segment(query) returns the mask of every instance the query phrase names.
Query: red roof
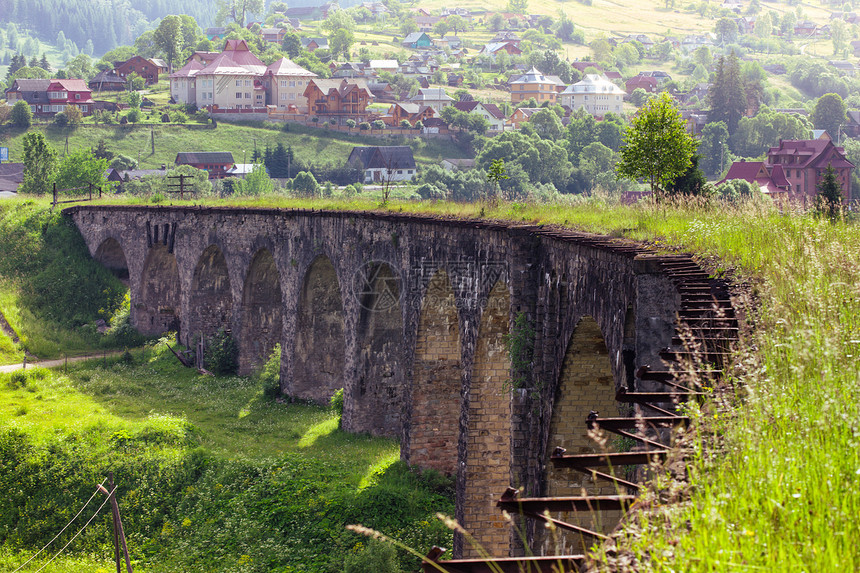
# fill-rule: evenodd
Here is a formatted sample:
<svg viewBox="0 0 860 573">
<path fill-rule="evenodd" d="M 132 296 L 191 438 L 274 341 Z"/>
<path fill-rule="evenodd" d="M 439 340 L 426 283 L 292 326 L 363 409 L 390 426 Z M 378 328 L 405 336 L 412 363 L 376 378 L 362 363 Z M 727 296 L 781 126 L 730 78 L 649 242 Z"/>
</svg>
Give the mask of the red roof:
<svg viewBox="0 0 860 573">
<path fill-rule="evenodd" d="M 779 157 L 785 157 L 800 158 L 790 163 L 790 167 L 803 169 L 808 168 L 826 168 L 828 164 L 832 164 L 834 168 L 854 168 L 853 164 L 845 158 L 844 149 L 835 146 L 831 140 L 825 139 L 813 139 L 811 140 L 781 140 L 779 147 L 770 148 L 767 154 L 769 162 L 777 164 L 782 162 L 773 159 Z"/>
<path fill-rule="evenodd" d="M 773 166 L 769 172 L 768 166 L 765 162 L 759 161 L 753 162 L 739 161 L 733 163 L 725 177 L 718 184 L 731 180 L 741 179 L 757 185 L 765 192 L 769 194 L 775 194 L 789 191 L 791 187 L 785 176 L 785 174 L 780 165 Z"/>
</svg>

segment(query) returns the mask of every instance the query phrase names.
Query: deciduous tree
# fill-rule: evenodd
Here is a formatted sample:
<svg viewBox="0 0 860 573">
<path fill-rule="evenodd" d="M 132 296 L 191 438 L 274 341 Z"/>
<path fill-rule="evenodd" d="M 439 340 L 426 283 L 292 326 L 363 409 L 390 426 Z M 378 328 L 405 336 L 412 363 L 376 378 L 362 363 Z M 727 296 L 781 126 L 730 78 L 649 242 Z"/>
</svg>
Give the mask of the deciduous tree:
<svg viewBox="0 0 860 573">
<path fill-rule="evenodd" d="M 846 105 L 838 94 L 830 93 L 824 95 L 817 100 L 815 107 L 811 115 L 812 122 L 816 129 L 825 129 L 833 140 L 839 139 L 840 127 L 846 120 Z"/>
<path fill-rule="evenodd" d="M 696 142 L 687 131 L 686 124 L 670 96 L 665 92 L 647 103 L 634 117 L 625 134 L 625 143 L 620 152 L 621 157 L 615 168 L 619 175 L 635 179 L 645 178 L 648 182 L 651 190 L 656 196 L 664 195 L 676 179 L 687 171 L 691 164 L 691 159 L 696 149 Z"/>
<path fill-rule="evenodd" d="M 14 127 L 27 129 L 32 124 L 32 111 L 29 105 L 25 101 L 20 100 L 15 103 L 12 109 L 10 117 L 11 122 Z"/>
<path fill-rule="evenodd" d="M 23 161 L 24 165 L 23 180 L 20 189 L 21 193 L 38 194 L 45 194 L 50 192 L 56 170 L 57 153 L 47 141 L 41 132 L 29 132 L 24 136 L 22 144 L 23 148 Z"/>
</svg>

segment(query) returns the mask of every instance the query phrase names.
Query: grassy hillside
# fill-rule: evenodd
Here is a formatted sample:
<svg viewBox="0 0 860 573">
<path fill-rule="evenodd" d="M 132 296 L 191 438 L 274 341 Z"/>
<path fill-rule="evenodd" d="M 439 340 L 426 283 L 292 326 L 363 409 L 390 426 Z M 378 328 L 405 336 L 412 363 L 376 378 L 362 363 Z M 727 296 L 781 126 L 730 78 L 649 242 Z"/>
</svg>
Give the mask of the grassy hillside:
<svg viewBox="0 0 860 573">
<path fill-rule="evenodd" d="M 157 169 L 163 164 L 172 165 L 178 152 L 199 151 L 230 151 L 237 162 L 250 161 L 255 147 L 262 152 L 267 145 L 273 149 L 277 144 L 292 145 L 297 158 L 314 163 L 339 164 L 344 163 L 355 145 L 403 144 L 412 146 L 417 161 L 421 163 L 437 163 L 444 157 L 465 157 L 464 151 L 447 141 L 412 138 L 397 140 L 373 138 L 359 135 L 325 133 L 321 130 L 288 124 L 266 125 L 237 125 L 220 122 L 216 128 L 194 124 L 162 126 L 96 126 L 88 125 L 71 128 L 37 127 L 61 154 L 95 146 L 99 140 L 104 139 L 109 150 L 140 160 L 141 169 Z M 20 161 L 22 154 L 22 138 L 26 132 L 8 127 L 0 128 L 0 142 L 9 148 L 11 161 Z M 151 151 L 154 132 L 155 154 Z"/>
<path fill-rule="evenodd" d="M 139 337 L 105 336 L 96 333 L 95 322 L 100 319 L 109 320 L 116 309 L 121 306 L 126 287 L 100 265 L 92 260 L 77 229 L 57 212 L 51 211 L 47 201 L 13 199 L 0 202 L 0 234 L 4 247 L 0 252 L 0 309 L 21 342 L 13 344 L 5 334 L 0 337 L 0 362 L 19 362 L 25 349 L 39 358 L 52 358 L 104 348 L 118 347 L 139 342 Z"/>
</svg>

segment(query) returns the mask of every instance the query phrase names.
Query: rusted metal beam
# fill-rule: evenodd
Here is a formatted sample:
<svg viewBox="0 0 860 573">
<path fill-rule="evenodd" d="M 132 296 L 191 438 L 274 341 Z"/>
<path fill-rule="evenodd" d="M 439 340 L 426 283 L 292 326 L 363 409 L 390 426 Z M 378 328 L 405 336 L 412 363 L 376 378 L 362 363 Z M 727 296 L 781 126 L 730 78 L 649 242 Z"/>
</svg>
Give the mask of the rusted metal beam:
<svg viewBox="0 0 860 573">
<path fill-rule="evenodd" d="M 616 393 L 616 401 L 624 403 L 635 403 L 640 404 L 650 402 L 657 402 L 664 403 L 704 396 L 706 393 L 689 391 L 683 392 L 628 392 L 623 388 Z"/>
<path fill-rule="evenodd" d="M 549 460 L 557 467 L 583 468 L 630 465 L 639 465 L 648 464 L 655 460 L 662 460 L 667 456 L 668 450 L 659 450 L 607 453 L 585 454 L 573 454 L 557 453 L 560 448 L 555 451 Z"/>
<path fill-rule="evenodd" d="M 574 573 L 579 572 L 586 559 L 584 555 L 567 555 L 548 557 L 518 557 L 474 559 L 439 560 L 446 550 L 434 546 L 422 562 L 422 573 L 521 573 L 525 572 L 534 573 Z"/>
<path fill-rule="evenodd" d="M 624 417 L 602 418 L 589 415 L 586 421 L 588 428 L 599 428 L 610 430 L 636 429 L 642 426 L 649 428 L 662 428 L 673 427 L 689 423 L 689 417 L 683 416 L 671 416 L 647 417 L 643 416 L 635 417 Z"/>
<path fill-rule="evenodd" d="M 530 512 L 535 513 L 541 513 L 545 511 L 560 512 L 583 511 L 587 512 L 603 510 L 623 510 L 630 506 L 636 500 L 635 496 L 625 495 L 575 496 L 525 498 L 518 497 L 519 491 L 515 488 L 509 487 L 502 495 L 497 502 L 496 506 L 510 513 Z"/>
</svg>

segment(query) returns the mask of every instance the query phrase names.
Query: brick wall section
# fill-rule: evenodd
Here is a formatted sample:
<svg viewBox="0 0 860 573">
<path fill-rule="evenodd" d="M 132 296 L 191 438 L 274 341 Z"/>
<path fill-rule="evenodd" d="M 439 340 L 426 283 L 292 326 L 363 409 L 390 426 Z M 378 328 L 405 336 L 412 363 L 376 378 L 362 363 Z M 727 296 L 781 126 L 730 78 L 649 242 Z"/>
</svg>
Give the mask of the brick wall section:
<svg viewBox="0 0 860 573">
<path fill-rule="evenodd" d="M 220 249 L 213 245 L 206 249 L 200 259 L 195 270 L 189 295 L 190 299 L 190 305 L 197 311 L 188 318 L 187 334 L 193 339 L 200 337 L 207 338 L 222 328 L 227 330 L 231 329 L 232 309 L 232 297 L 230 281 L 225 259 Z"/>
<path fill-rule="evenodd" d="M 344 387 L 344 312 L 339 281 L 331 259 L 322 255 L 314 261 L 307 272 L 299 303 L 297 336 L 294 361 L 294 385 L 293 395 L 299 398 L 313 400 L 323 404 L 327 403 L 336 390 Z"/>
<path fill-rule="evenodd" d="M 282 329 L 283 317 L 282 293 L 278 271 L 270 251 L 264 249 L 257 251 L 251 263 L 244 284 L 242 303 L 242 326 L 239 341 L 240 353 L 239 368 L 240 374 L 248 374 L 265 363 L 275 345 L 279 342 Z"/>
<path fill-rule="evenodd" d="M 594 480 L 586 474 L 565 468 L 555 468 L 547 459 L 556 446 L 565 447 L 568 453 L 597 453 L 605 449 L 589 437 L 585 421 L 590 411 L 595 410 L 605 417 L 619 416 L 618 406 L 614 398 L 615 390 L 612 370 L 605 342 L 599 327 L 593 317 L 585 316 L 579 323 L 570 339 L 562 366 L 552 417 L 546 459 L 547 463 L 546 492 L 548 496 L 581 496 L 585 492 L 589 495 L 614 495 L 627 492 L 616 491 L 614 485 L 604 480 Z M 553 517 L 599 532 L 606 532 L 616 525 L 621 514 L 615 511 L 577 515 L 572 512 L 558 514 Z M 545 538 L 541 548 L 542 554 L 549 555 L 583 552 L 580 535 L 561 533 L 554 538 Z M 615 451 L 611 444 L 614 434 L 605 433 L 602 438 L 608 440 L 606 450 Z M 595 468 L 607 472 L 608 468 Z"/>
<path fill-rule="evenodd" d="M 469 394 L 469 426 L 467 442 L 466 483 L 463 526 L 490 555 L 507 556 L 510 545 L 510 525 L 495 506 L 495 500 L 511 483 L 511 394 L 507 387 L 510 377 L 510 363 L 504 337 L 509 333 L 510 298 L 507 285 L 500 280 L 491 291 L 487 305 L 482 314 Z M 478 556 L 477 550 L 466 543 L 463 556 Z"/>
<path fill-rule="evenodd" d="M 456 473 L 462 381 L 459 323 L 454 293 L 446 271 L 440 270 L 430 280 L 421 313 L 416 341 L 413 370 L 411 432 L 409 459 L 412 465 L 434 469 L 450 475 Z"/>
<path fill-rule="evenodd" d="M 180 326 L 180 284 L 176 259 L 166 246 L 159 244 L 150 250 L 146 259 L 141 277 L 141 298 L 133 302 L 134 324 L 145 335 L 159 334 L 169 330 L 178 330 Z"/>
</svg>

